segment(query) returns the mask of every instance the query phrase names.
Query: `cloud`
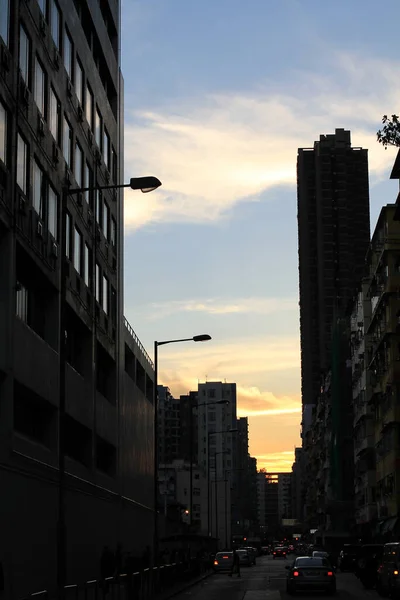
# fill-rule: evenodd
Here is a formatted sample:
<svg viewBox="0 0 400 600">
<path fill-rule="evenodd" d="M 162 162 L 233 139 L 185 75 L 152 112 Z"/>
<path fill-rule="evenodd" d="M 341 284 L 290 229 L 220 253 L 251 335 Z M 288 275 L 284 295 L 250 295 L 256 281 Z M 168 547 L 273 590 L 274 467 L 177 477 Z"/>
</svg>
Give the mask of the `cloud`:
<svg viewBox="0 0 400 600">
<path fill-rule="evenodd" d="M 301 412 L 301 404 L 300 395 L 294 396 L 282 395 L 278 396 L 269 391 L 262 391 L 257 387 L 248 387 L 241 385 L 237 385 L 238 409 L 238 416 L 265 416 L 293 414 Z"/>
<path fill-rule="evenodd" d="M 127 173 L 156 174 L 163 182 L 163 187 L 149 195 L 139 196 L 127 190 L 125 197 L 125 222 L 128 229 L 159 222 L 213 222 L 225 215 L 238 203 L 244 201 L 259 201 L 261 193 L 279 185 L 295 183 L 296 155 L 298 147 L 310 146 L 320 133 L 331 133 L 337 127 L 351 128 L 353 144 L 369 148 L 369 164 L 372 178 L 386 177 L 393 160 L 394 151 L 385 152 L 377 143 L 375 134 L 382 114 L 395 111 L 400 93 L 400 83 L 393 75 L 397 67 L 381 60 L 332 52 L 332 63 L 325 66 L 329 75 L 316 75 L 309 72 L 289 72 L 284 84 L 266 81 L 263 86 L 246 93 L 218 93 L 200 98 L 177 99 L 173 106 L 166 106 L 151 110 L 139 110 L 127 115 L 125 131 L 125 169 Z"/>
<path fill-rule="evenodd" d="M 257 460 L 257 469 L 259 470 L 265 468 L 269 473 L 278 472 L 291 472 L 294 459 L 294 450 L 289 451 L 285 450 L 284 451 L 269 453 L 256 456 Z"/>
<path fill-rule="evenodd" d="M 298 311 L 298 300 L 295 298 L 286 298 L 250 297 L 248 298 L 240 298 L 234 299 L 228 302 L 224 299 L 218 298 L 201 299 L 177 300 L 157 303 L 153 303 L 142 308 L 138 307 L 137 312 L 147 313 L 149 319 L 160 319 L 178 313 L 186 312 L 187 313 L 199 312 L 214 315 L 224 315 L 244 313 L 249 313 L 267 315 L 278 312 L 291 311 Z"/>
</svg>

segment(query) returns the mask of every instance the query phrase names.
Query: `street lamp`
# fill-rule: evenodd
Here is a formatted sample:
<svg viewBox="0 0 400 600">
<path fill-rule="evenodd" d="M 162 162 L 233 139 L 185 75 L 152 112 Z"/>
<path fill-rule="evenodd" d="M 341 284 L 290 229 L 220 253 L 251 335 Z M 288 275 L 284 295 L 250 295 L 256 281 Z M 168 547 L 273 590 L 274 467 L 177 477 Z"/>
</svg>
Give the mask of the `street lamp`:
<svg viewBox="0 0 400 600">
<path fill-rule="evenodd" d="M 229 405 L 230 401 L 228 400 L 220 400 L 208 403 L 194 404 L 190 404 L 190 419 L 189 423 L 190 427 L 189 436 L 190 460 L 190 488 L 189 492 L 190 496 L 190 525 L 192 525 L 193 505 L 193 408 L 199 408 L 204 406 L 225 405 Z"/>
<path fill-rule="evenodd" d="M 210 523 L 211 525 L 210 516 L 211 511 L 210 502 L 210 436 L 213 435 L 238 432 L 238 428 L 232 428 L 227 430 L 222 430 L 215 432 L 208 432 L 207 437 L 207 500 L 208 522 L 208 532 L 210 536 Z"/>
<path fill-rule="evenodd" d="M 67 248 L 67 238 L 66 233 L 68 201 L 67 197 L 87 192 L 93 192 L 110 189 L 114 190 L 129 187 L 134 190 L 140 190 L 144 193 L 154 190 L 162 185 L 160 180 L 153 176 L 131 178 L 129 184 L 117 184 L 79 188 L 64 187 L 61 196 L 59 236 L 61 257 L 60 262 L 60 290 L 59 313 L 59 400 L 58 423 L 58 469 L 59 473 L 58 502 L 57 545 L 57 584 L 62 598 L 66 580 L 66 534 L 64 489 L 65 485 L 65 458 L 64 454 L 65 440 L 65 433 L 64 429 L 66 396 L 66 323 L 67 260 L 66 252 Z M 94 236 L 94 247 L 97 240 Z"/>
<path fill-rule="evenodd" d="M 164 345 L 185 342 L 202 342 L 212 340 L 211 336 L 207 334 L 201 334 L 190 338 L 176 339 L 161 341 L 154 341 L 154 381 L 153 398 L 154 420 L 154 522 L 153 555 L 153 566 L 155 566 L 158 561 L 158 513 L 157 509 L 158 497 L 158 347 Z"/>
</svg>

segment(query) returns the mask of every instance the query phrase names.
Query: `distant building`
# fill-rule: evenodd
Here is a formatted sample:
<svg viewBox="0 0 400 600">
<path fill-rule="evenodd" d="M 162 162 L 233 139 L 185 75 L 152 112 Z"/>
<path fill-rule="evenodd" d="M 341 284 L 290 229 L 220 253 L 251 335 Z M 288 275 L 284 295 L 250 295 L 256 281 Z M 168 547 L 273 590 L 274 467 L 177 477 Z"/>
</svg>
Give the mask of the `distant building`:
<svg viewBox="0 0 400 600">
<path fill-rule="evenodd" d="M 181 432 L 180 409 L 180 400 L 173 397 L 168 387 L 158 385 L 158 461 L 159 465 L 168 464 L 180 458 L 180 436 Z"/>
<path fill-rule="evenodd" d="M 304 507 L 303 487 L 302 484 L 304 477 L 304 466 L 303 462 L 304 450 L 301 448 L 295 448 L 295 460 L 292 466 L 292 483 L 291 487 L 292 505 L 292 517 L 300 523 L 303 523 L 304 513 L 303 515 Z"/>
<path fill-rule="evenodd" d="M 274 539 L 278 535 L 283 533 L 282 519 L 292 519 L 291 477 L 291 473 L 271 473 L 264 471 L 260 471 L 257 476 L 258 500 L 258 515 L 260 528 L 265 538 Z"/>
</svg>

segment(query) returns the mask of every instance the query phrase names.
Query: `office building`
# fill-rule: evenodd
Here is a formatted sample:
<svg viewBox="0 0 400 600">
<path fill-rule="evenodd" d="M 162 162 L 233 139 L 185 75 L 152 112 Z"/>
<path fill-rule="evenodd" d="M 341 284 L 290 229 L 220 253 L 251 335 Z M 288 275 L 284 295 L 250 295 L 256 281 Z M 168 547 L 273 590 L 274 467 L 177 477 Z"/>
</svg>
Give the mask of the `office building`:
<svg viewBox="0 0 400 600">
<path fill-rule="evenodd" d="M 330 367 L 332 327 L 335 318 L 345 311 L 362 276 L 365 257 L 369 245 L 370 233 L 368 172 L 367 150 L 351 146 L 350 131 L 338 128 L 333 135 L 321 135 L 312 148 L 302 148 L 298 149 L 297 168 L 299 260 L 301 355 L 302 396 L 303 410 L 303 433 L 310 424 L 311 413 L 303 407 L 317 403 L 321 385 L 321 378 Z"/>
<path fill-rule="evenodd" d="M 123 82 L 120 69 L 120 2 L 116 0 L 0 0 L 0 458 L 0 485 L 2 492 L 0 559 L 5 573 L 6 597 L 22 597 L 42 589 L 54 590 L 61 545 L 65 550 L 62 579 L 71 584 L 98 578 L 101 552 L 105 544 L 114 549 L 119 541 L 125 549 L 139 554 L 152 539 L 153 439 L 153 366 L 123 314 L 123 202 L 118 190 L 68 194 L 65 220 L 66 256 L 61 256 L 61 200 L 67 190 L 123 183 Z M 66 547 L 57 543 L 59 497 L 65 509 Z M 61 281 L 61 262 L 66 259 L 66 280 Z M 66 348 L 65 388 L 61 380 Z M 63 301 L 66 282 L 66 309 Z M 60 403 L 65 389 L 65 405 Z"/>
</svg>

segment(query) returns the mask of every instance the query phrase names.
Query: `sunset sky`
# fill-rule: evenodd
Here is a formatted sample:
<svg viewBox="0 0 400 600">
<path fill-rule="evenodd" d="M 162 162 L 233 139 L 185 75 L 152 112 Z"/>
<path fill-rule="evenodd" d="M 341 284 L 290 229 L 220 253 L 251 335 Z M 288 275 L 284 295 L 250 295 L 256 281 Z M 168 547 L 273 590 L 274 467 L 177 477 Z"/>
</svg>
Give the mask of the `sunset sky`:
<svg viewBox="0 0 400 600">
<path fill-rule="evenodd" d="M 387 181 L 395 151 L 385 151 L 375 141 L 382 114 L 399 112 L 400 86 L 397 39 L 400 10 L 399 0 L 386 0 L 384 13 L 377 0 L 338 0 L 331 2 L 312 0 L 129 0 L 123 2 L 122 60 L 125 83 L 125 177 L 154 174 L 164 182 L 159 191 L 148 195 L 125 193 L 125 314 L 151 356 L 153 341 L 209 333 L 214 340 L 203 344 L 182 344 L 160 348 L 160 380 L 175 396 L 197 388 L 197 381 L 218 380 L 238 383 L 238 416 L 249 415 L 251 453 L 257 457 L 259 469 L 290 471 L 295 447 L 300 444 L 300 379 L 296 194 L 296 148 L 312 146 L 321 133 L 333 133 L 336 127 L 351 129 L 353 145 L 369 148 L 371 196 L 371 224 L 373 228 L 381 206 L 396 199 L 396 183 Z"/>
</svg>

